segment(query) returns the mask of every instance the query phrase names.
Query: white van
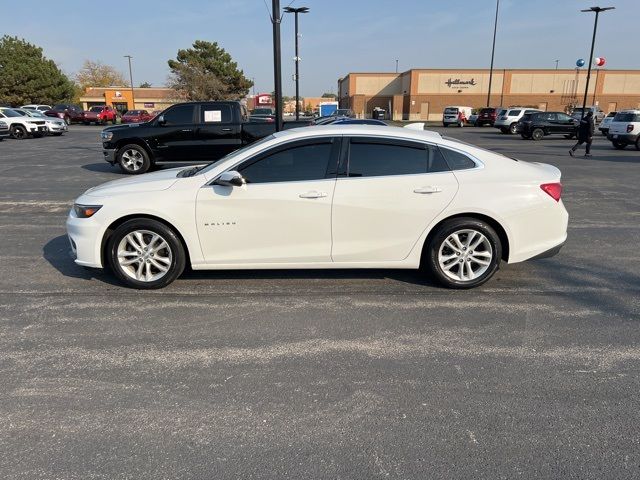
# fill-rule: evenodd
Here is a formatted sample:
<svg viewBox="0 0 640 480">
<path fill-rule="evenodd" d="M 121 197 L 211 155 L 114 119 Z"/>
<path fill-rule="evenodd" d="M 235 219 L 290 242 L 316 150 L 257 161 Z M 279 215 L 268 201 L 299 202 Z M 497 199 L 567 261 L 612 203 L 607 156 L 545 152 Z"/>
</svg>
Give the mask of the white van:
<svg viewBox="0 0 640 480">
<path fill-rule="evenodd" d="M 458 125 L 459 127 L 463 127 L 464 123 L 468 121 L 472 114 L 472 107 L 460 106 L 448 106 L 444 108 L 443 117 L 443 123 L 444 127 L 448 127 L 450 125 Z M 460 121 L 459 115 L 461 112 L 463 115 L 464 121 Z"/>
</svg>

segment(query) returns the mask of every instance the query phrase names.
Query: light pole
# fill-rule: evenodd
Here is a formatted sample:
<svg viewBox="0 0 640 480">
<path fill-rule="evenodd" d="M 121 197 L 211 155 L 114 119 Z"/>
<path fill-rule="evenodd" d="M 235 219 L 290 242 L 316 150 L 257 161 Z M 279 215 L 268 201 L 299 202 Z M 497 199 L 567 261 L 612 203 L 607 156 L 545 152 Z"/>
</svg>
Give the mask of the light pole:
<svg viewBox="0 0 640 480">
<path fill-rule="evenodd" d="M 555 61 L 555 69 L 557 72 L 558 68 L 559 61 L 557 58 Z"/>
<path fill-rule="evenodd" d="M 132 109 L 135 109 L 135 104 L 134 89 L 132 76 L 132 72 L 131 59 L 134 58 L 130 55 L 126 55 L 123 57 L 128 58 L 129 71 L 130 77 L 131 92 L 132 102 Z"/>
<path fill-rule="evenodd" d="M 398 59 L 396 59 L 395 62 L 396 63 L 395 68 L 395 73 L 398 73 Z"/>
<path fill-rule="evenodd" d="M 487 100 L 487 107 L 491 106 L 490 105 L 490 100 L 492 81 L 493 70 L 494 60 L 495 46 L 497 27 L 498 16 L 499 6 L 499 0 L 496 0 L 496 9 L 494 27 L 493 39 L 491 59 L 489 80 Z M 504 77 L 503 80 L 504 82 Z"/>
<path fill-rule="evenodd" d="M 274 66 L 274 83 L 275 105 L 275 123 L 276 131 L 281 131 L 283 127 L 282 122 L 282 90 L 281 67 L 281 51 L 280 28 L 281 21 L 280 8 L 280 4 L 279 0 L 272 0 L 272 17 L 271 19 L 273 27 L 273 44 Z"/>
<path fill-rule="evenodd" d="M 599 13 L 609 10 L 615 9 L 615 7 L 604 7 L 604 8 L 595 6 L 585 10 L 581 10 L 581 12 L 595 12 L 594 26 L 591 46 L 586 83 L 583 101 L 583 106 L 581 116 L 581 121 L 585 114 L 585 112 L 589 85 L 591 70 L 591 66 L 593 61 L 593 57 L 594 47 L 597 29 L 598 19 Z"/>
<path fill-rule="evenodd" d="M 299 120 L 300 107 L 299 104 L 299 64 L 300 60 L 299 53 L 299 42 L 298 13 L 307 13 L 310 9 L 307 7 L 303 7 L 295 8 L 291 7 L 287 7 L 283 10 L 288 13 L 294 13 L 295 19 L 295 88 L 295 112 L 296 120 Z"/>
</svg>

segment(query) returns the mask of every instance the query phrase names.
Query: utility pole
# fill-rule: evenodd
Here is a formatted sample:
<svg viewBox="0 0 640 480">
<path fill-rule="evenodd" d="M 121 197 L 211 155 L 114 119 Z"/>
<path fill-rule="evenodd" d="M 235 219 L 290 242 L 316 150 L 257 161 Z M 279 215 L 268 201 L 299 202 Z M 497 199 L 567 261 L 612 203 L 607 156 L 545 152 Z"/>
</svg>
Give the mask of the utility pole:
<svg viewBox="0 0 640 480">
<path fill-rule="evenodd" d="M 281 23 L 280 4 L 279 0 L 272 0 L 272 13 L 273 35 L 274 74 L 275 113 L 275 123 L 276 131 L 281 131 L 283 128 L 283 120 L 282 115 L 283 111 L 282 94 L 281 63 L 281 51 L 280 28 Z"/>
<path fill-rule="evenodd" d="M 555 61 L 555 69 L 557 72 L 558 68 L 559 61 L 557 58 Z"/>
<path fill-rule="evenodd" d="M 398 59 L 395 60 L 396 65 L 395 69 L 395 73 L 398 73 Z"/>
<path fill-rule="evenodd" d="M 598 21 L 599 13 L 609 10 L 615 9 L 615 7 L 592 7 L 585 10 L 581 10 L 581 12 L 595 12 L 594 26 L 589 60 L 586 81 L 581 118 L 581 121 L 585 114 L 586 105 L 591 72 L 591 68 L 593 60 L 593 55 Z"/>
<path fill-rule="evenodd" d="M 300 109 L 299 100 L 299 63 L 301 59 L 299 55 L 299 32 L 298 13 L 307 13 L 310 9 L 307 7 L 301 7 L 297 8 L 287 7 L 283 10 L 288 13 L 294 13 L 295 21 L 295 59 L 294 57 L 295 65 L 295 114 L 296 120 L 299 120 Z"/>
<path fill-rule="evenodd" d="M 497 27 L 498 16 L 499 6 L 499 0 L 496 0 L 496 9 L 494 27 L 493 39 L 491 59 L 490 69 L 490 73 L 488 89 L 487 100 L 487 107 L 491 106 L 490 105 L 490 100 L 492 81 L 494 60 L 495 46 Z M 503 80 L 504 83 L 504 77 Z"/>
<path fill-rule="evenodd" d="M 132 69 L 131 62 L 132 56 L 130 55 L 126 55 L 123 57 L 128 58 L 129 71 L 130 77 L 131 92 L 132 102 L 132 109 L 135 109 L 135 102 L 134 89 L 132 75 Z"/>
</svg>

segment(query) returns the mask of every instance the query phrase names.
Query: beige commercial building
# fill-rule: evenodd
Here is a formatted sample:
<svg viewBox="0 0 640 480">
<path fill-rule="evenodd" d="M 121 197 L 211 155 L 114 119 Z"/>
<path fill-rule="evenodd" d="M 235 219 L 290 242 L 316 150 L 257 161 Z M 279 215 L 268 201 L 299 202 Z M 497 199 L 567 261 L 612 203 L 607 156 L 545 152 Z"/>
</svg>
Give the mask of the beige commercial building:
<svg viewBox="0 0 640 480">
<path fill-rule="evenodd" d="M 446 106 L 466 106 L 477 108 L 486 106 L 489 87 L 489 69 L 413 69 L 402 73 L 349 73 L 338 81 L 340 108 L 351 108 L 358 117 L 368 118 L 376 106 L 385 110 L 393 120 L 420 120 L 439 121 Z M 586 69 L 562 70 L 494 69 L 489 106 L 529 106 L 551 111 L 568 111 L 574 106 L 582 104 L 586 80 Z M 597 105 L 606 112 L 630 108 L 640 108 L 640 70 L 619 70 L 593 69 L 590 82 L 587 105 Z"/>
<path fill-rule="evenodd" d="M 87 87 L 79 100 L 85 110 L 97 105 L 108 105 L 113 107 L 121 113 L 134 109 L 153 111 L 163 110 L 173 104 L 182 101 L 174 89 L 161 87 L 139 88 L 133 88 L 133 95 L 130 87 L 123 86 L 119 87 Z"/>
</svg>

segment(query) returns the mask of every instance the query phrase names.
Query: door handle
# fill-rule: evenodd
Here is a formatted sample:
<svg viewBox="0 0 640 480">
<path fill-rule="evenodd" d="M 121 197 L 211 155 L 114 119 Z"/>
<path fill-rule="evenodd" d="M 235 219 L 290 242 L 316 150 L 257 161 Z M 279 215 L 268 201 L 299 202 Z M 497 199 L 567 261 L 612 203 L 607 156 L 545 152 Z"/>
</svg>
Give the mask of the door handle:
<svg viewBox="0 0 640 480">
<path fill-rule="evenodd" d="M 183 129 L 180 131 L 185 132 L 193 132 L 193 129 Z"/>
<path fill-rule="evenodd" d="M 232 131 L 232 128 L 222 128 L 223 133 L 224 132 L 227 132 Z"/>
<path fill-rule="evenodd" d="M 327 197 L 327 193 L 325 192 L 317 191 L 313 190 L 315 191 L 310 191 L 303 193 L 298 196 L 301 198 L 308 198 L 312 199 L 315 198 L 322 198 Z"/>
<path fill-rule="evenodd" d="M 434 186 L 426 186 L 418 188 L 417 188 L 413 190 L 414 193 L 421 194 L 427 194 L 438 193 L 442 191 L 440 187 Z"/>
</svg>

